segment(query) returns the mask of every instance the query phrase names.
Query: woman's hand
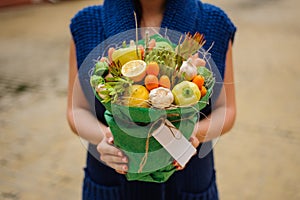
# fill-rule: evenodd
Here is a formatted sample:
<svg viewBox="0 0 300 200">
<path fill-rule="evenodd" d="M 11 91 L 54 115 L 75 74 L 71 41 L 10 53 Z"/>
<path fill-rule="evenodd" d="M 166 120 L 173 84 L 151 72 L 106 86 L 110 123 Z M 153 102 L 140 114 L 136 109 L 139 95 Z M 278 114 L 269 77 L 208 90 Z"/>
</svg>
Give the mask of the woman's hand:
<svg viewBox="0 0 300 200">
<path fill-rule="evenodd" d="M 189 140 L 192 145 L 196 148 L 199 146 L 200 142 L 197 137 L 196 138 L 195 132 L 193 132 Z M 175 159 L 172 164 L 173 164 L 174 167 L 176 167 L 176 170 L 183 170 L 185 166 L 181 166 Z"/>
<path fill-rule="evenodd" d="M 113 137 L 111 132 L 109 128 L 108 127 L 105 136 L 102 140 L 97 146 L 97 149 L 100 154 L 100 158 L 105 164 L 114 169 L 119 173 L 122 174 L 126 174 L 126 173 L 128 169 L 127 162 L 128 164 L 128 159 L 120 149 L 116 148 L 113 144 Z"/>
</svg>

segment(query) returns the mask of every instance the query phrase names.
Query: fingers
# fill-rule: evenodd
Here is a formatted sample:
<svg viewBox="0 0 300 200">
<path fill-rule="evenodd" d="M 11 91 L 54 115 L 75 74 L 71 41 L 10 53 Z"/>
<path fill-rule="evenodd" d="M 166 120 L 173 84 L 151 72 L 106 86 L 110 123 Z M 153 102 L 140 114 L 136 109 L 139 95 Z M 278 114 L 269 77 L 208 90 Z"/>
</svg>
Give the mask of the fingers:
<svg viewBox="0 0 300 200">
<path fill-rule="evenodd" d="M 105 138 L 98 144 L 97 149 L 97 150 L 100 154 L 100 160 L 101 160 L 107 165 L 114 169 L 119 173 L 124 174 L 128 169 L 127 162 L 128 164 L 128 158 L 123 154 L 121 150 L 120 150 L 114 146 L 113 145 L 113 138 L 111 137 L 107 138 Z"/>
<path fill-rule="evenodd" d="M 117 173 L 125 175 L 127 172 L 125 171 L 115 170 Z"/>
<path fill-rule="evenodd" d="M 107 129 L 105 133 L 105 136 L 108 138 L 113 137 L 112 133 L 109 127 L 107 127 Z"/>
<path fill-rule="evenodd" d="M 182 170 L 183 170 L 185 166 L 182 167 L 175 159 L 173 162 L 174 163 L 172 163 L 174 167 L 175 167 L 177 171 Z"/>
<path fill-rule="evenodd" d="M 128 171 L 128 167 L 127 164 L 118 163 L 114 162 L 106 162 L 107 165 L 114 169 L 119 173 L 122 172 L 122 173 L 126 173 Z"/>
<path fill-rule="evenodd" d="M 192 135 L 189 140 L 194 147 L 196 148 L 198 147 L 200 143 L 196 136 Z M 177 170 L 182 170 L 186 167 L 185 166 L 181 166 L 175 159 L 172 164 L 173 164 L 173 165 L 176 169 Z"/>
<path fill-rule="evenodd" d="M 197 148 L 200 144 L 200 142 L 197 137 L 192 135 L 189 140 L 194 147 Z"/>
<path fill-rule="evenodd" d="M 127 164 L 128 162 L 128 161 L 127 157 L 122 155 L 123 156 L 109 154 L 105 154 L 103 155 L 102 153 L 101 157 L 101 161 L 102 160 L 106 163 L 110 163 L 114 164 L 112 163 L 121 164 Z M 123 169 L 121 170 L 125 170 L 127 169 Z"/>
<path fill-rule="evenodd" d="M 128 164 L 128 159 L 120 150 L 113 146 L 108 144 L 106 145 L 98 145 L 98 150 L 100 153 L 100 159 L 105 163 L 112 168 L 116 170 L 123 171 L 127 171 L 128 169 L 127 162 Z"/>
<path fill-rule="evenodd" d="M 108 144 L 113 145 L 114 144 L 114 140 L 113 137 L 109 137 L 107 140 Z"/>
</svg>

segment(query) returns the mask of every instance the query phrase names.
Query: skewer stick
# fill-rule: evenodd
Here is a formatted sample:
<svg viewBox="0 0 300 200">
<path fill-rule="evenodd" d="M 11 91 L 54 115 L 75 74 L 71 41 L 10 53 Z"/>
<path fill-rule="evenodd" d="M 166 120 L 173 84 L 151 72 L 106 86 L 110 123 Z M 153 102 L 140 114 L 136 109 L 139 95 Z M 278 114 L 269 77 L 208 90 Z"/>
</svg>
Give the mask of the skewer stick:
<svg viewBox="0 0 300 200">
<path fill-rule="evenodd" d="M 137 16 L 135 10 L 134 12 L 135 23 L 136 37 L 136 53 L 138 58 L 141 59 L 140 55 L 139 57 L 138 46 L 138 29 Z"/>
</svg>

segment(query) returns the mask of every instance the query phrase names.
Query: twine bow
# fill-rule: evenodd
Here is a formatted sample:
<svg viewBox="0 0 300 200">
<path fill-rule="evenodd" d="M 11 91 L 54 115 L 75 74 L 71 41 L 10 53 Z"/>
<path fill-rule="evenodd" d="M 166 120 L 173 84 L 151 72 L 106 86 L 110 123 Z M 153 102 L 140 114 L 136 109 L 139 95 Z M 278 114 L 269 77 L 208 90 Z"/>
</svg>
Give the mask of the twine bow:
<svg viewBox="0 0 300 200">
<path fill-rule="evenodd" d="M 141 173 L 143 169 L 146 164 L 148 158 L 149 146 L 150 137 L 155 134 L 160 132 L 164 127 L 164 126 L 168 128 L 175 139 L 179 139 L 183 136 L 180 132 L 180 135 L 174 133 L 174 129 L 176 129 L 176 127 L 170 122 L 181 121 L 186 120 L 191 118 L 195 115 L 193 115 L 189 117 L 184 119 L 169 121 L 169 120 L 165 118 L 161 118 L 155 122 L 151 124 L 150 128 L 148 132 L 145 147 L 145 154 L 141 160 L 139 167 L 138 173 Z M 159 127 L 156 130 L 152 131 L 152 130 L 154 126 L 159 123 L 161 123 Z"/>
</svg>

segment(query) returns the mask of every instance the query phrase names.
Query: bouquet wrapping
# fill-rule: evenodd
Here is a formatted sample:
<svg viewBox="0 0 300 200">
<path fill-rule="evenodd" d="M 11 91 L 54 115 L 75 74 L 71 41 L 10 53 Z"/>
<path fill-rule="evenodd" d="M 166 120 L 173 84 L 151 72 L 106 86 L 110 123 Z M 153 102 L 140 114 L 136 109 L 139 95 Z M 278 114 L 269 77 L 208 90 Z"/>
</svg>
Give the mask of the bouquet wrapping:
<svg viewBox="0 0 300 200">
<path fill-rule="evenodd" d="M 97 60 L 90 79 L 90 83 L 98 100 L 106 107 L 105 118 L 112 132 L 114 139 L 114 144 L 124 152 L 128 158 L 129 171 L 126 175 L 127 179 L 151 182 L 165 182 L 177 170 L 171 163 L 175 160 L 181 160 L 184 166 L 195 152 L 191 144 L 186 142 L 192 134 L 195 126 L 199 119 L 199 112 L 208 104 L 215 81 L 212 71 L 208 68 L 205 56 L 199 57 L 199 53 L 205 41 L 202 35 L 198 33 L 194 35 L 186 34 L 181 37 L 177 44 L 172 42 L 168 38 L 157 34 L 150 36 L 146 33 L 144 39 L 124 43 L 119 48 L 110 48 L 106 56 L 102 56 Z"/>
</svg>

